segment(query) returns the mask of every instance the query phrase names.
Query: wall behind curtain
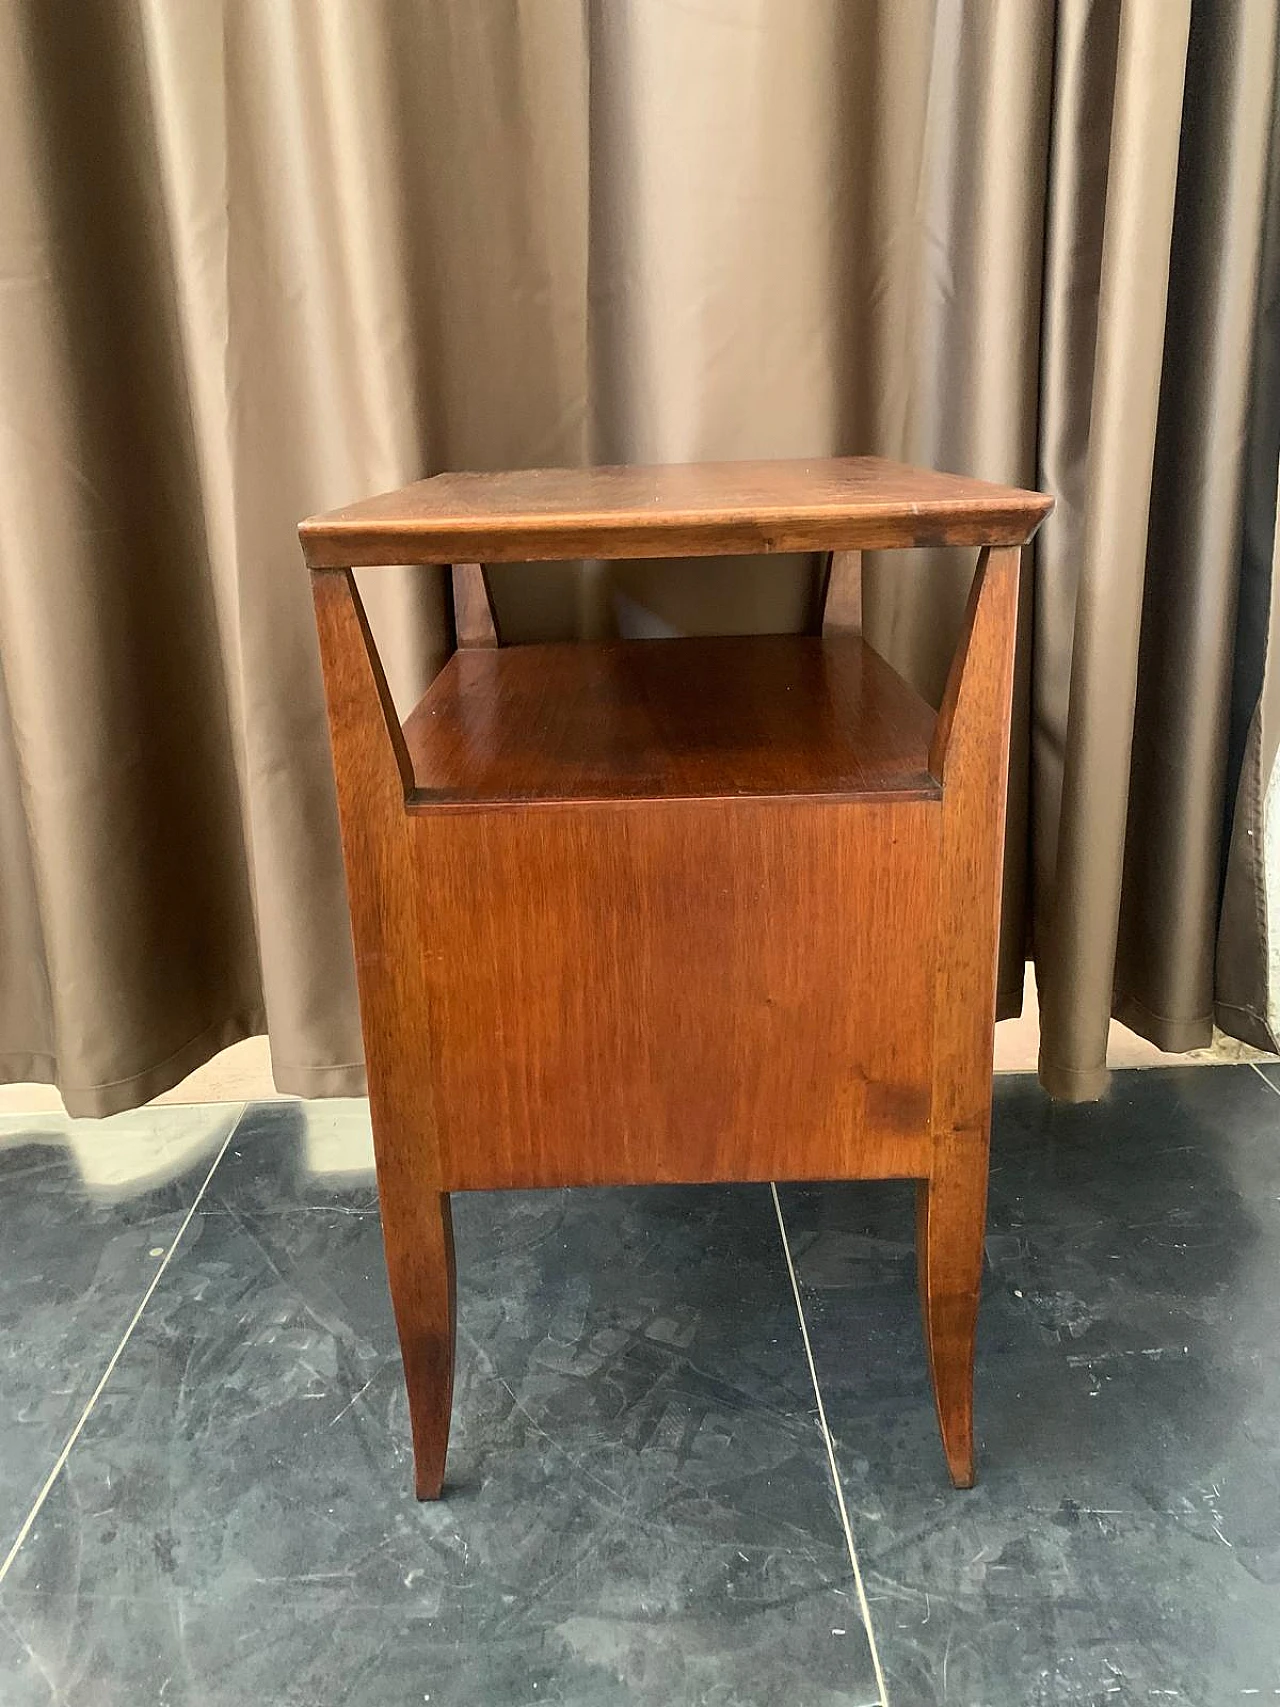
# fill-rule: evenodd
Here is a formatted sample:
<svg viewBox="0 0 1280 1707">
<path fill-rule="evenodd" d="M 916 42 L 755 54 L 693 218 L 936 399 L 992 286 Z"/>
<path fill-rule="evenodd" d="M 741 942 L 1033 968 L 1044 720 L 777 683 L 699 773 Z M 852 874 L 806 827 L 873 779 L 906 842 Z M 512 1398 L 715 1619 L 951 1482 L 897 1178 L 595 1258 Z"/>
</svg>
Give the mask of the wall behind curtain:
<svg viewBox="0 0 1280 1707">
<path fill-rule="evenodd" d="M 308 1095 L 360 1090 L 360 1038 L 309 594 L 293 531 L 298 517 L 442 468 L 873 451 L 1055 491 L 1060 503 L 1026 572 L 1005 899 L 1001 1010 L 1015 1011 L 1028 950 L 1042 986 L 1044 1082 L 1063 1096 L 1098 1094 L 1111 1009 L 1166 1048 L 1206 1042 L 1212 1014 L 1258 1041 L 1271 1036 L 1266 858 L 1258 855 L 1280 707 L 1269 629 L 1278 445 L 1268 390 L 1277 285 L 1276 0 L 705 0 L 697 9 L 658 0 L 6 0 L 0 22 L 0 1075 L 57 1081 L 72 1112 L 104 1113 L 154 1096 L 228 1041 L 268 1028 L 279 1087 Z M 793 559 L 691 565 L 563 565 L 499 575 L 503 627 L 515 637 L 791 628 L 807 610 L 814 565 Z M 938 694 L 972 564 L 925 552 L 867 563 L 868 635 L 928 695 Z M 366 576 L 368 601 L 399 704 L 413 702 L 448 644 L 447 594 L 434 571 Z"/>
</svg>

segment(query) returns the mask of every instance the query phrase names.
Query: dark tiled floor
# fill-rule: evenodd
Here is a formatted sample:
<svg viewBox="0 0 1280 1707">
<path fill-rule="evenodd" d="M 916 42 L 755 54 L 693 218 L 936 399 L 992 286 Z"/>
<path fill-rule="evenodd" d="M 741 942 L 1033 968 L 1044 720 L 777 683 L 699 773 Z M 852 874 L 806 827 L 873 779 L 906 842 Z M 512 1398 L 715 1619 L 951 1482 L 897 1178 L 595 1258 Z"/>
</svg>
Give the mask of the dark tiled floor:
<svg viewBox="0 0 1280 1707">
<path fill-rule="evenodd" d="M 1249 1068 L 1119 1074 L 1107 1104 L 1093 1108 L 1053 1107 L 1028 1080 L 1003 1081 L 999 1091 L 977 1381 L 982 1446 L 979 1487 L 959 1499 L 946 1488 L 935 1458 L 914 1303 L 910 1188 L 789 1188 L 782 1196 L 816 1360 L 892 1700 L 907 1703 L 1182 1701 L 1205 1705 L 1280 1696 L 1280 1098 Z"/>
<path fill-rule="evenodd" d="M 0 1585 L 0 1704 L 398 1704 L 868 1704 L 880 1698 L 768 1188 L 519 1194 L 458 1200 L 460 1346 L 448 1499 L 433 1508 L 410 1498 L 406 1413 L 387 1300 L 362 1108 L 282 1104 L 250 1109 L 209 1176 L 225 1129 L 208 1110 L 150 1111 L 140 1184 L 130 1189 L 125 1128 L 110 1190 L 87 1188 L 81 1164 L 117 1131 L 117 1122 L 32 1144 L 0 1131 L 0 1429 L 0 1558 L 20 1529 L 184 1221 L 181 1238 Z M 783 1188 L 779 1197 L 893 1707 L 1280 1700 L 1280 1095 L 1250 1067 L 1130 1073 L 1093 1109 L 1053 1109 L 1026 1079 L 999 1084 L 979 1384 L 981 1484 L 963 1496 L 947 1487 L 925 1375 L 914 1295 L 910 1189 L 899 1185 Z"/>
<path fill-rule="evenodd" d="M 462 1271 L 458 1383 L 448 1502 L 422 1507 L 410 1497 L 406 1406 L 397 1364 L 371 1183 L 333 1143 L 318 1161 L 303 1109 L 287 1104 L 250 1113 L 216 1172 L 178 1249 L 0 1592 L 0 1615 L 18 1647 L 6 1702 L 455 1703 L 775 1702 L 867 1704 L 878 1697 L 768 1190 L 549 1193 L 460 1199 L 455 1216 Z"/>
<path fill-rule="evenodd" d="M 182 1136 L 165 1132 L 176 1112 L 145 1110 L 112 1122 L 104 1143 L 100 1122 L 6 1119 L 0 1123 L 0 1557 L 2 1561 L 189 1209 L 199 1184 L 236 1118 L 234 1109 L 181 1114 Z"/>
</svg>

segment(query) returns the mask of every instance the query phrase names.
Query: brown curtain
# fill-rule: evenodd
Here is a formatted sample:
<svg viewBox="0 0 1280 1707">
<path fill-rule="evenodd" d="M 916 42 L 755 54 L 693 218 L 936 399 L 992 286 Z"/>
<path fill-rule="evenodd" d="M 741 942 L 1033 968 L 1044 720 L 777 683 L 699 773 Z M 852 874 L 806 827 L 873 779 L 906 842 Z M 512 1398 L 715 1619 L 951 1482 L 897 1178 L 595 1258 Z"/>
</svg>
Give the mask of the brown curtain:
<svg viewBox="0 0 1280 1707">
<path fill-rule="evenodd" d="M 441 468 L 872 451 L 1053 490 L 1060 502 L 1026 574 L 1002 964 L 1002 1011 L 1017 1010 L 1024 957 L 1034 954 L 1043 1004 L 1043 1080 L 1057 1095 L 1098 1095 L 1111 1012 L 1167 1048 L 1204 1044 L 1213 1019 L 1256 1042 L 1272 1038 L 1278 949 L 1268 926 L 1280 841 L 1269 789 L 1280 733 L 1274 545 L 1280 447 L 1277 0 L 598 0 L 0 0 L 0 1077 L 55 1080 L 73 1113 L 105 1113 L 152 1097 L 233 1038 L 267 1028 L 279 1087 L 314 1096 L 361 1088 L 360 1045 L 331 780 L 297 517 Z M 502 571 L 496 592 L 511 636 L 789 628 L 804 618 L 814 567 L 798 560 L 689 565 L 567 565 Z M 971 564 L 923 553 L 868 563 L 868 635 L 925 693 L 937 695 Z M 439 574 L 401 570 L 369 578 L 369 602 L 399 703 L 411 703 L 439 661 L 450 623 Z"/>
</svg>

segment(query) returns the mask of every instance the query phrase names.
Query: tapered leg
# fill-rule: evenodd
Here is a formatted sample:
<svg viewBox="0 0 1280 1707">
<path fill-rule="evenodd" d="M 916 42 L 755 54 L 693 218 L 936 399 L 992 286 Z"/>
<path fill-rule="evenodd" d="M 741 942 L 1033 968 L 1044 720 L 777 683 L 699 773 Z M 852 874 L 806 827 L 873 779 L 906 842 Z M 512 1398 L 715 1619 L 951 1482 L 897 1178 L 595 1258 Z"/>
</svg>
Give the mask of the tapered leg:
<svg viewBox="0 0 1280 1707">
<path fill-rule="evenodd" d="M 431 1004 L 417 908 L 418 858 L 405 805 L 414 772 L 352 571 L 337 568 L 316 575 L 313 583 L 338 789 L 385 1253 L 407 1384 L 419 1498 L 437 1498 L 442 1487 L 451 1406 L 454 1354 L 454 1263 L 449 1199 L 438 1188 L 442 1176 L 432 1092 L 433 1066 L 428 1028 L 423 1020 Z"/>
<path fill-rule="evenodd" d="M 973 1371 L 976 1327 L 984 1243 L 986 1195 L 986 1148 L 984 1143 L 962 1161 L 956 1157 L 931 1179 L 919 1182 L 917 1204 L 917 1254 L 925 1340 L 939 1423 L 951 1478 L 956 1487 L 972 1487 L 975 1478 L 973 1436 Z"/>
<path fill-rule="evenodd" d="M 403 1359 L 413 1442 L 416 1493 L 419 1500 L 438 1499 L 442 1489 L 450 1423 L 454 1371 L 456 1309 L 455 1272 L 450 1200 L 447 1193 L 412 1194 L 417 1201 L 393 1202 L 384 1194 L 382 1212 L 389 1282 Z"/>
</svg>

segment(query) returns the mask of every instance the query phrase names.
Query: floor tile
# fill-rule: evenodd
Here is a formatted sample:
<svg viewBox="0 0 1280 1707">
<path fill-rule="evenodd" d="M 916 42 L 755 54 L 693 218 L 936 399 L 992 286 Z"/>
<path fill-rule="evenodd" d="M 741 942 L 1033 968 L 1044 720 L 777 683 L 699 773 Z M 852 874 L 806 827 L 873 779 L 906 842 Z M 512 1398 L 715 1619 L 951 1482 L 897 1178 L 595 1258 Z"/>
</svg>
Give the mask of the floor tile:
<svg viewBox="0 0 1280 1707">
<path fill-rule="evenodd" d="M 915 1293 L 912 1187 L 899 1184 L 784 1189 L 782 1200 L 892 1702 L 983 1707 L 1182 1701 L 1201 1707 L 1280 1696 L 1280 1099 L 1248 1067 L 1163 1070 L 1119 1075 L 1106 1102 L 1084 1108 L 1054 1107 L 1030 1079 L 1003 1079 L 997 1089 L 987 1267 L 978 1354 L 979 1487 L 957 1494 L 947 1486 L 926 1377 Z"/>
<path fill-rule="evenodd" d="M 13 1627 L 4 1610 L 0 1606 L 0 1680 L 3 1684 L 5 1707 L 46 1707 L 57 1698 L 56 1687 L 42 1670 L 38 1661 Z"/>
<path fill-rule="evenodd" d="M 565 1704 L 806 1703 L 810 1707 L 863 1707 L 877 1696 L 767 1189 L 517 1194 L 456 1200 L 461 1346 L 446 1500 L 432 1507 L 410 1497 L 407 1416 L 385 1286 L 379 1228 L 358 1170 L 312 1169 L 302 1120 L 257 1112 L 224 1164 L 0 1595 L 0 1610 L 23 1655 L 72 1703 L 302 1703 Z"/>
<path fill-rule="evenodd" d="M 275 1101 L 252 1103 L 245 1110 L 201 1207 L 265 1214 L 324 1208 L 347 1214 L 377 1214 L 378 1207 L 372 1138 L 366 1099 L 334 1099 L 309 1103 Z"/>
<path fill-rule="evenodd" d="M 221 1109 L 144 1110 L 100 1122 L 54 1116 L 0 1118 L 0 1559 L 4 1558 L 178 1229 L 239 1110 L 231 1104 Z"/>
</svg>

